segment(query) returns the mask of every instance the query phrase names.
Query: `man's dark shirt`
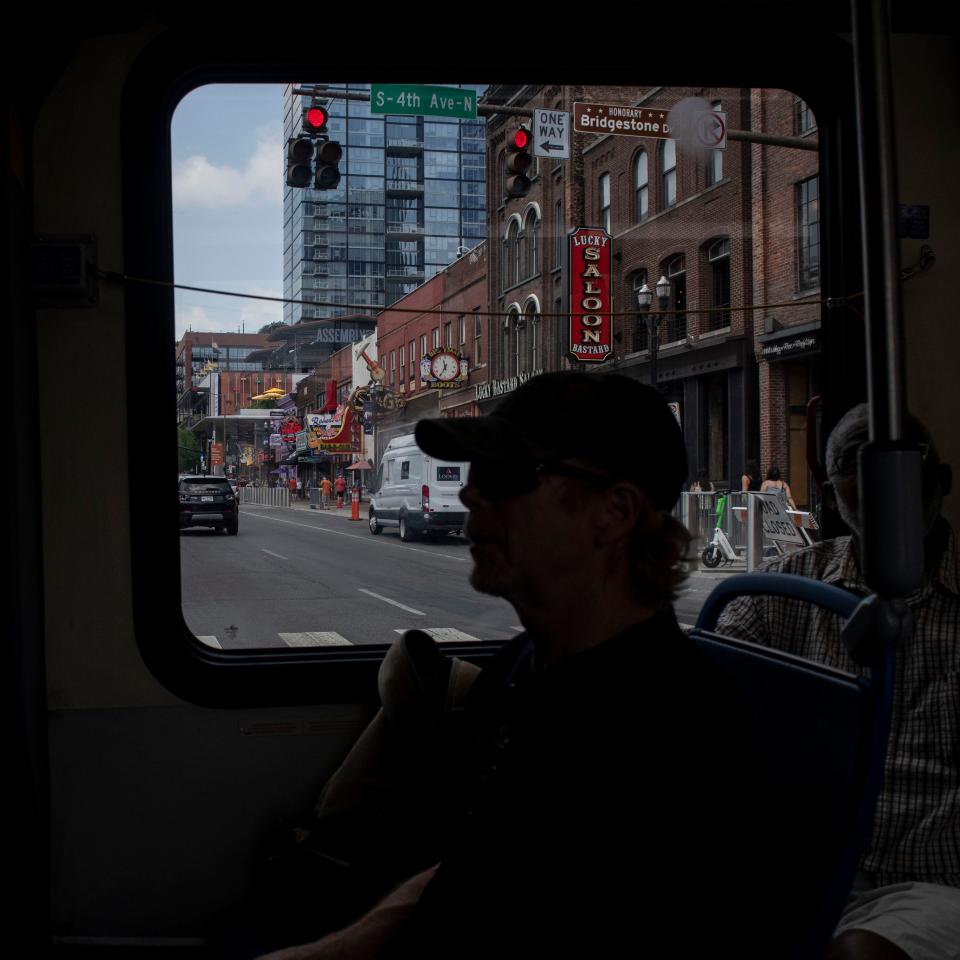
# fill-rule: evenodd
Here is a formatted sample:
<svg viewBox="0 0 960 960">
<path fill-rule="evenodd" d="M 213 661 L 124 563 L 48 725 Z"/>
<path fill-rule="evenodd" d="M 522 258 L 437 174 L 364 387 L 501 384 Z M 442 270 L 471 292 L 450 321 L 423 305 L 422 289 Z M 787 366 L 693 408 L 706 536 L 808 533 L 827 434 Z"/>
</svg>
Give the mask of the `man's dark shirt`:
<svg viewBox="0 0 960 960">
<path fill-rule="evenodd" d="M 531 671 L 532 646 L 525 634 L 508 643 L 476 679 L 467 706 L 470 748 L 464 752 L 464 808 L 449 836 L 440 869 L 420 900 L 415 920 L 397 955 L 479 957 L 511 955 L 617 956 L 665 935 L 674 943 L 663 955 L 707 955 L 726 945 L 748 957 L 750 937 L 760 937 L 767 914 L 762 892 L 770 886 L 756 841 L 758 819 L 766 814 L 765 785 L 750 725 L 735 693 L 678 627 L 671 610 L 639 623 L 620 635 L 539 671 Z"/>
</svg>

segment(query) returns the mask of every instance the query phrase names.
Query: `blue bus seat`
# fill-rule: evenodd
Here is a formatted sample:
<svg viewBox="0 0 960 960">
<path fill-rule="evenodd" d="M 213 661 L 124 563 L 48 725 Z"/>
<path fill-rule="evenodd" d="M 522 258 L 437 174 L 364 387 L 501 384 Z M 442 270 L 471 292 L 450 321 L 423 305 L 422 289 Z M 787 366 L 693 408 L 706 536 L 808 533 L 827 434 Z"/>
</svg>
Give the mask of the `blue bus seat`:
<svg viewBox="0 0 960 960">
<path fill-rule="evenodd" d="M 690 636 L 701 651 L 731 677 L 750 709 L 759 732 L 762 755 L 788 810 L 802 809 L 803 823 L 794 825 L 816 841 L 803 848 L 803 874 L 809 881 L 808 899 L 798 898 L 790 924 L 790 960 L 822 957 L 838 921 L 869 838 L 882 779 L 892 700 L 893 643 L 878 647 L 868 680 L 763 646 L 717 634 L 713 631 L 723 607 L 737 597 L 754 594 L 783 596 L 820 605 L 848 619 L 866 601 L 839 588 L 794 575 L 763 573 L 732 576 L 719 584 L 710 595 Z M 776 829 L 791 830 L 791 824 L 779 822 Z M 782 862 L 786 876 L 795 864 Z M 777 878 L 758 878 L 758 883 L 776 882 Z"/>
</svg>

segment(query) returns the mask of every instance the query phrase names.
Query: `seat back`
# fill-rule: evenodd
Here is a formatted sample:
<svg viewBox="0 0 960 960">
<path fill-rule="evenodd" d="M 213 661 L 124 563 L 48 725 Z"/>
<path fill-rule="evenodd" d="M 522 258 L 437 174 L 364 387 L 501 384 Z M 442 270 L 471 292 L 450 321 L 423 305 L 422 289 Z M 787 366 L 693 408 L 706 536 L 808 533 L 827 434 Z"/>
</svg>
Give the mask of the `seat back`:
<svg viewBox="0 0 960 960">
<path fill-rule="evenodd" d="M 817 604 L 849 618 L 861 602 L 859 597 L 816 581 L 784 574 L 749 574 L 727 578 L 710 595 L 690 636 L 703 654 L 729 676 L 746 701 L 760 735 L 761 748 L 783 809 L 800 815 L 799 822 L 776 821 L 784 850 L 802 858 L 802 863 L 780 860 L 786 875 L 800 870 L 809 885 L 808 901 L 801 896 L 789 908 L 794 915 L 784 921 L 791 930 L 791 958 L 822 957 L 843 908 L 870 833 L 883 770 L 890 704 L 881 664 L 869 681 L 766 647 L 716 634 L 712 629 L 727 602 L 746 593 L 785 596 Z M 758 878 L 758 882 L 777 882 L 777 878 Z"/>
</svg>

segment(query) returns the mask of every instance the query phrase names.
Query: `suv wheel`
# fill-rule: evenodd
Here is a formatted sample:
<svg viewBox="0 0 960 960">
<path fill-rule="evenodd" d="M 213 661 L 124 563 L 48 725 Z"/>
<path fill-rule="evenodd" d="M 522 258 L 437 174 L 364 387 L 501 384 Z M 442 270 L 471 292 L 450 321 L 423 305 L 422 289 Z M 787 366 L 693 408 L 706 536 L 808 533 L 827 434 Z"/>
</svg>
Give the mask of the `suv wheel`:
<svg viewBox="0 0 960 960">
<path fill-rule="evenodd" d="M 379 535 L 383 529 L 376 517 L 375 509 L 371 508 L 370 507 L 368 520 L 370 532 L 374 535 Z"/>
</svg>

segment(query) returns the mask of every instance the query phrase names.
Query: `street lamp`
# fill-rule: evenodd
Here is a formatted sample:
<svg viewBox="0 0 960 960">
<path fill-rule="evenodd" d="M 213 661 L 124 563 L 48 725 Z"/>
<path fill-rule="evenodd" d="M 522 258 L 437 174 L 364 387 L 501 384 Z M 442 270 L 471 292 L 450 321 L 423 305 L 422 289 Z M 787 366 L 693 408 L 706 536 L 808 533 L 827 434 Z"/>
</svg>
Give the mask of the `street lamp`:
<svg viewBox="0 0 960 960">
<path fill-rule="evenodd" d="M 648 340 L 650 355 L 650 384 L 656 388 L 658 384 L 657 373 L 657 365 L 659 346 L 659 325 L 663 314 L 669 307 L 670 283 L 665 276 L 661 276 L 655 287 L 658 300 L 659 311 L 653 314 L 649 313 L 652 300 L 652 293 L 645 282 L 637 292 L 637 300 L 639 308 L 646 314 L 646 321 L 648 332 Z"/>
</svg>

